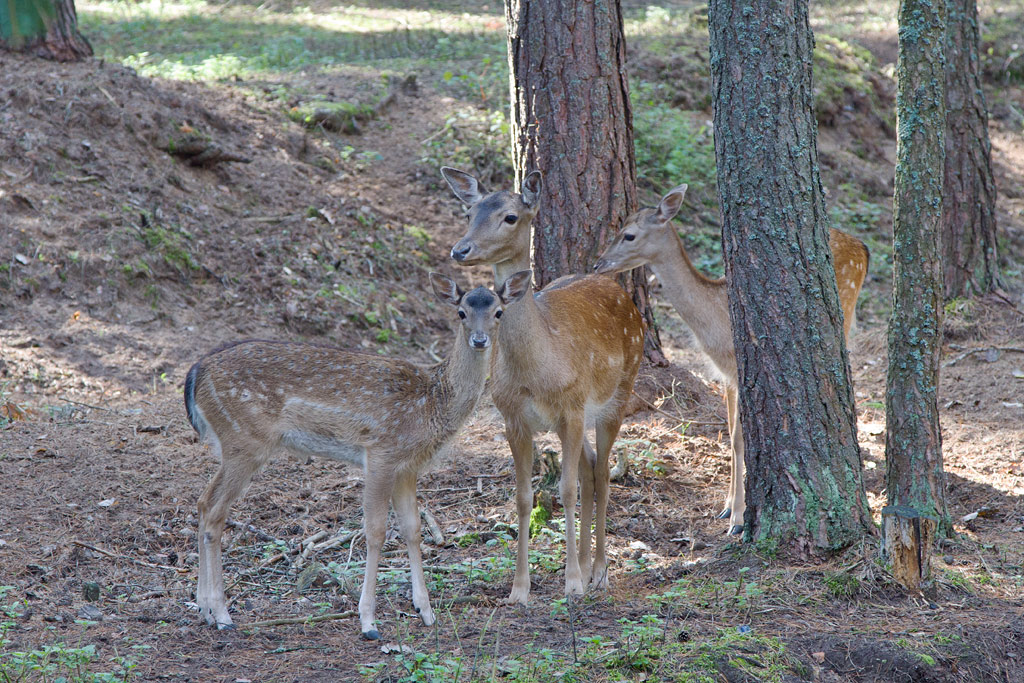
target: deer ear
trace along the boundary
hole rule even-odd
[[[485,191],[481,186],[476,178],[469,174],[450,167],[443,167],[440,169],[442,175],[456,196],[464,203],[469,206],[473,206],[483,198]]]
[[[429,277],[432,288],[436,297],[443,302],[452,305],[458,305],[461,300],[464,293],[452,279],[435,272],[430,272]]]
[[[687,184],[681,184],[666,194],[662,199],[657,208],[656,216],[659,221],[666,222],[672,219],[679,211],[687,189]]]
[[[499,287],[498,295],[504,305],[508,305],[521,299],[529,291],[532,277],[532,270],[523,270],[515,273],[507,278],[503,284]]]
[[[530,208],[534,208],[538,204],[542,177],[539,171],[534,170],[525,177],[522,183],[522,197],[525,204]]]

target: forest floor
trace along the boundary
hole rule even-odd
[[[276,459],[234,508],[225,543],[225,567],[236,631],[210,630],[195,612],[196,501],[217,465],[184,418],[183,375],[202,352],[243,337],[314,340],[426,362],[445,354],[452,337],[445,311],[432,305],[426,273],[435,269],[466,283],[489,284],[487,270],[454,268],[446,254],[467,223],[435,170],[448,159],[499,183],[509,162],[493,149],[505,143],[493,98],[507,92],[486,56],[501,45],[502,9],[448,1],[401,9],[360,2],[345,10],[163,4],[158,18],[120,5],[80,3],[82,21],[110,45],[96,60],[66,66],[0,53],[0,556],[0,680],[336,681],[361,680],[1023,681],[1024,677],[1024,127],[1022,81],[990,76],[1004,282],[1000,294],[947,305],[940,400],[949,511],[957,533],[934,556],[935,585],[928,595],[908,596],[885,573],[874,538],[827,562],[800,562],[778,547],[741,545],[717,518],[728,482],[728,449],[722,401],[670,306],[657,307],[671,368],[643,368],[637,392],[658,408],[629,416],[616,447],[628,451],[632,471],[610,489],[610,590],[571,604],[563,600],[563,529],[553,521],[531,541],[532,591],[528,607],[505,607],[514,561],[514,480],[500,416],[486,398],[446,459],[419,479],[419,500],[439,523],[440,537],[424,542],[437,625],[426,629],[411,613],[404,549],[392,524],[377,602],[382,641],[362,641],[355,616],[364,550],[359,536],[329,549],[303,542],[319,533],[344,534],[360,529],[361,473],[341,463]],[[863,21],[837,3],[814,24],[829,29],[846,60],[853,40],[872,50],[869,88],[842,90],[819,115],[822,167],[835,222],[871,245],[873,262],[851,351],[865,483],[876,523],[884,500],[884,411],[893,164],[891,63],[896,51],[892,18]],[[685,156],[639,159],[647,200],[693,174],[705,174],[679,225],[701,266],[720,264],[709,170],[685,166],[709,152],[700,53],[664,27],[677,19],[700,22],[686,2],[632,20],[631,75],[651,106],[637,113],[638,136],[678,124],[695,146]],[[298,67],[277,43],[275,55],[246,53],[257,41],[236,40],[228,66],[217,51],[176,64],[158,53],[158,31],[202,48],[206,30],[234,41],[242,16],[288,34],[300,23]],[[327,101],[344,103],[339,131],[304,127],[303,119]],[[173,154],[191,145],[246,159],[198,167]],[[458,69],[408,56],[421,49],[453,52]],[[307,58],[325,47],[351,58],[324,67]],[[331,26],[341,11],[367,24],[347,34]],[[403,20],[400,43],[372,22],[393,22]],[[277,617],[297,617],[305,623],[250,626]],[[558,450],[554,435],[537,439],[540,451]],[[1022,11],[983,7],[992,19]],[[547,464],[538,464],[536,483],[548,481]],[[149,40],[147,53],[122,45]]]

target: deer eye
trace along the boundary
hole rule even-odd
[[[627,233],[623,235],[623,240],[626,241],[631,241],[635,240],[636,236],[632,234]]]
[[[513,224],[518,220],[518,216],[517,216],[513,214],[509,214],[504,217],[503,221],[509,224]]]
[[[460,309],[458,312],[460,319],[466,319],[466,314],[464,310]]]
[[[497,309],[495,312],[495,317],[499,319],[502,317],[503,312],[501,309]]]

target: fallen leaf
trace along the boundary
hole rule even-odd
[[[1002,402],[1002,407],[1015,408],[1020,408],[1024,407],[1024,403],[1018,402],[1011,402],[1006,401]]]
[[[962,522],[968,522],[972,521],[978,517],[978,512],[972,512],[962,517]]]
[[[14,256],[15,260],[24,265],[28,265],[29,261],[28,257],[20,253],[16,253]]]
[[[825,658],[825,652],[815,652],[811,654],[811,655],[814,660],[819,664],[824,662]]]
[[[411,654],[413,651],[412,647],[406,644],[389,643],[384,645],[380,648],[383,654],[400,653],[404,653]]]
[[[116,500],[111,498],[100,501],[97,505],[100,507],[109,507],[115,504]]]
[[[1024,379],[1024,370],[1018,369],[1014,369],[1012,372],[1012,376],[1015,378],[1020,379]]]

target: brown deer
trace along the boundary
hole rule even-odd
[[[529,519],[532,506],[533,433],[543,430],[556,430],[562,445],[560,493],[566,520],[566,595],[581,595],[589,582],[598,590],[608,587],[605,543],[609,480],[608,460],[642,357],[645,323],[628,295],[609,277],[591,275],[562,277],[531,296],[526,296],[506,308],[492,364],[492,396],[505,421],[505,429],[516,470],[516,503],[519,525],[516,567],[509,603],[527,603],[530,587],[528,556]],[[470,230],[451,250],[452,257],[462,265],[491,264],[496,281],[503,281],[509,274],[529,268],[531,223],[537,211],[541,178],[535,171],[524,179],[522,194],[505,191],[486,193],[472,175],[445,167],[441,172],[457,197],[470,207]],[[580,484],[580,540],[577,554],[575,516],[577,478]],[[596,427],[596,451],[586,442],[585,427]],[[595,551],[591,561],[591,520],[595,521]]]
[[[220,541],[230,506],[246,490],[252,478],[276,451],[284,450],[304,458],[320,456],[354,464],[364,469],[363,523],[367,545],[366,569],[359,605],[361,631],[368,640],[380,637],[375,627],[376,576],[391,500],[409,551],[413,605],[427,627],[435,622],[424,578],[420,545],[420,519],[416,496],[416,476],[457,433],[474,408],[483,391],[503,304],[514,302],[528,291],[531,272],[510,276],[498,296],[481,286],[465,294],[452,280],[433,272],[429,277],[435,296],[458,310],[457,339],[447,360],[427,368],[401,360],[301,343],[246,341],[230,344],[206,355],[188,371],[183,396],[189,421],[220,459],[220,466],[199,501],[199,569],[197,604],[207,623],[222,629],[234,627],[225,600]]]
[[[667,193],[656,208],[644,208],[628,217],[623,228],[595,264],[597,273],[617,273],[648,264],[661,283],[664,292],[692,332],[698,347],[707,357],[724,385],[732,454],[731,481],[724,509],[718,518],[730,518],[729,534],[742,533],[745,507],[744,465],[744,442],[738,414],[737,369],[729,312],[725,278],[709,279],[693,266],[678,235],[670,223],[680,208],[687,188],[685,183]],[[862,241],[841,231],[831,229],[830,240],[841,306],[844,314],[844,333],[848,339],[855,320],[856,302],[867,272],[869,251]]]

